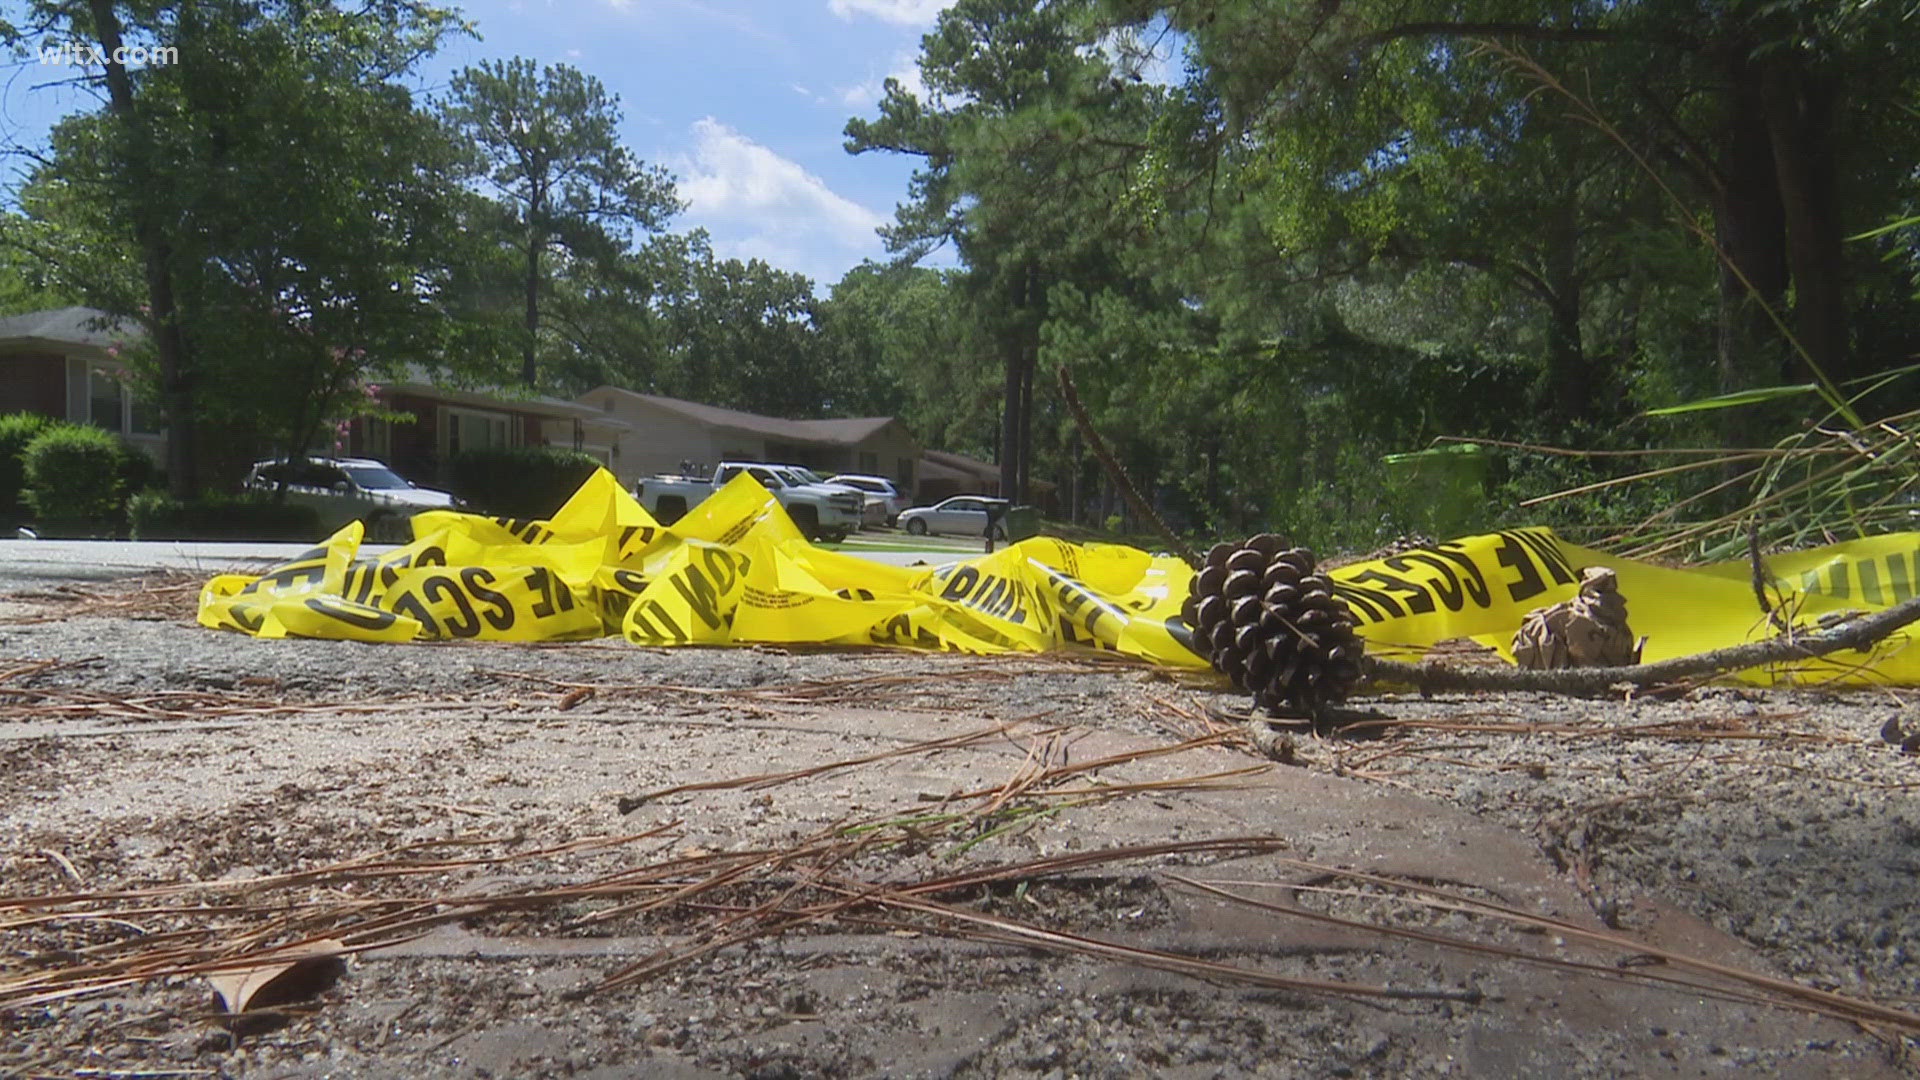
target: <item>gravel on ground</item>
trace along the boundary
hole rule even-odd
[[[1910,1071],[1914,1029],[1817,1017],[1803,1007],[1627,980],[1679,971],[1662,949],[1904,1012],[1919,1007],[1920,758],[1901,751],[1911,691],[1824,692],[1712,687],[1604,701],[1521,694],[1422,697],[1374,691],[1353,704],[1369,717],[1329,735],[1291,734],[1285,766],[1257,757],[1222,719],[1245,706],[1222,682],[1103,659],[754,648],[654,650],[609,641],[550,646],[260,641],[194,627],[182,579],[149,578],[110,589],[40,591],[0,602],[0,1076],[1347,1076],[1731,1074],[1890,1075]],[[165,949],[209,925],[231,928],[236,950],[324,909],[341,924],[403,904],[528,894],[573,889],[565,898],[486,906],[353,956],[309,997],[240,1021],[222,1014],[204,977],[168,969]],[[823,894],[829,879],[900,888],[980,868],[1086,855],[1114,845],[1194,843],[1259,834],[1287,849],[1101,860],[926,893],[949,914],[853,907],[676,960],[648,978],[596,990],[610,976]],[[979,929],[974,917],[1226,963],[1256,976],[1204,977]],[[719,860],[861,833],[884,839],[812,863],[774,864],[678,899],[672,893]],[[11,990],[46,974],[134,957],[156,964],[150,976],[67,998],[21,1003]],[[1345,924],[1214,902],[1181,883],[1197,876],[1238,886]],[[1584,975],[1386,932],[1393,929],[1600,965]],[[678,861],[687,872],[614,901],[580,887]],[[1492,918],[1467,901],[1505,902],[1582,928],[1570,935]],[[1308,979],[1419,992],[1369,999],[1280,987]],[[872,761],[745,788],[730,780],[874,757]],[[441,858],[434,871],[380,876],[367,868]],[[1590,945],[1585,933],[1647,942],[1644,954]],[[1006,730],[938,750],[922,745],[1000,726]],[[331,874],[268,887],[260,881],[323,867]],[[1461,903],[1415,903],[1431,887]]]

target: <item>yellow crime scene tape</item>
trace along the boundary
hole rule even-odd
[[[198,613],[201,625],[267,637],[389,642],[423,640],[561,641],[618,634],[643,646],[801,643],[987,653],[1099,649],[1178,667],[1204,668],[1179,613],[1194,572],[1179,558],[1112,544],[1077,544],[1044,536],[1017,542],[991,554],[931,567],[894,567],[811,545],[769,492],[743,472],[670,527],[656,522],[611,474],[601,469],[547,521],[517,521],[443,510],[413,517],[413,542],[377,555],[361,555],[362,525],[355,521],[301,556],[258,576],[219,575],[203,586]],[[1649,638],[1643,659],[1658,660],[1768,637],[1772,628],[1758,610],[1745,562],[1676,571],[1566,544],[1546,528],[1523,528],[1449,541],[1329,572],[1374,654],[1409,658],[1444,640],[1473,637],[1511,657],[1510,641],[1527,611],[1574,596],[1581,567],[1600,565],[1616,570],[1634,631]],[[1832,612],[1883,608],[1920,592],[1920,534],[1898,534],[1775,557],[1766,566],[1787,612],[1802,626]],[[1920,683],[1920,659],[1898,633],[1867,654],[1845,653],[1742,676],[1754,681]]]

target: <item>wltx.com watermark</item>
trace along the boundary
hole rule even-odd
[[[178,63],[179,53],[176,46],[121,45],[110,52],[98,44],[68,41],[39,48],[39,62],[46,66],[104,67],[110,64],[128,67],[166,66]]]

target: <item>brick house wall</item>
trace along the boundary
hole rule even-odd
[[[22,353],[0,357],[0,413],[29,412],[61,419],[68,418],[65,357],[49,353]]]

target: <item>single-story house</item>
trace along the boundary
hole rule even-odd
[[[924,453],[924,460],[920,482],[914,493],[917,505],[930,505],[957,494],[1000,495],[1000,466],[962,455],[940,451],[929,450]]]
[[[825,474],[852,472],[890,477],[911,492],[917,482],[921,459],[920,446],[902,422],[892,417],[845,419],[787,420],[602,385],[576,400],[603,418],[625,425],[623,431],[606,430],[614,438],[604,449],[610,469],[629,489],[639,478],[666,473],[708,474],[720,461],[739,460],[797,464]]]
[[[127,365],[120,357],[121,349],[144,336],[142,328],[119,321],[97,309],[76,306],[28,313],[0,319],[0,413],[28,412],[70,422],[95,425],[118,434],[159,461],[164,461],[165,438],[155,409],[135,397]]]
[[[565,400],[450,385],[421,365],[409,365],[398,379],[380,382],[376,396],[384,410],[412,415],[411,423],[357,418],[337,444],[325,434],[314,452],[379,458],[410,479],[426,485],[443,485],[449,479],[445,463],[459,450],[479,447],[554,446],[586,450],[611,465],[609,450],[626,425],[591,408]],[[144,337],[144,329],[92,308],[75,306],[0,318],[0,413],[26,411],[72,422],[94,424],[116,433],[164,464],[166,436],[155,408],[135,396],[121,350]],[[270,452],[267,448],[232,445],[217,432],[202,432],[205,475],[238,481],[247,463]]]
[[[449,479],[446,463],[461,450],[502,447],[545,446],[586,451],[612,468],[612,447],[628,425],[578,403],[545,396],[514,397],[510,392],[463,388],[441,381],[423,367],[414,364],[397,380],[377,383],[376,398],[384,410],[412,415],[409,424],[364,417],[351,423],[341,454],[382,459],[404,476],[429,486],[445,484]]]
[[[999,465],[958,454],[941,451],[927,450],[923,456],[922,475],[915,493],[916,505],[931,505],[955,494],[973,494],[997,496],[1001,493],[1001,475]],[[1044,509],[1052,510],[1057,485],[1049,481],[1029,477],[1029,499]]]

